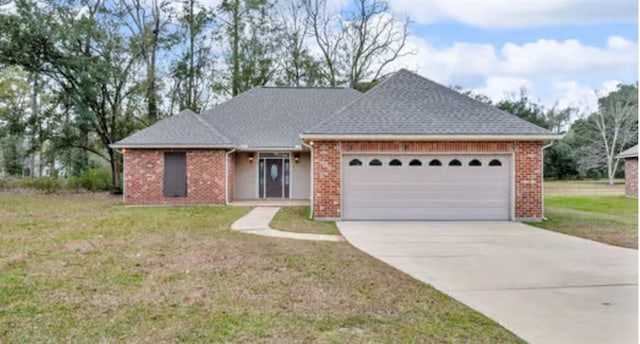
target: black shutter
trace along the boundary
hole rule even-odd
[[[163,192],[165,197],[185,197],[187,193],[186,161],[186,152],[164,152],[164,188]]]

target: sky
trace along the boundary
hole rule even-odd
[[[637,2],[632,0],[389,0],[393,11],[410,18],[408,48],[413,54],[393,64],[389,69],[406,68],[448,86],[455,85],[485,94],[496,101],[525,86],[531,97],[548,107],[555,105],[579,107],[584,110],[595,109],[597,102],[596,91],[603,95],[616,88],[619,83],[635,83],[638,78],[638,49]]]

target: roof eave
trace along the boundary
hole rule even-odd
[[[630,154],[620,154],[616,156],[616,158],[621,159],[633,158],[637,158],[638,157],[638,153],[632,153]]]
[[[563,138],[564,134],[513,134],[501,135],[457,134],[459,135],[447,134],[438,135],[430,134],[301,134],[300,137],[303,140],[322,140],[333,141],[342,140],[365,141],[444,141],[442,140],[451,141],[541,141],[558,140]]]
[[[118,143],[108,146],[115,149],[178,149],[203,149],[207,148],[226,149],[234,148],[233,144],[127,144],[125,143],[121,144]]]

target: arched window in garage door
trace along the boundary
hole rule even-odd
[[[439,159],[434,159],[429,162],[429,166],[442,166],[442,164]]]
[[[382,166],[382,162],[378,159],[374,159],[369,162],[369,166]]]
[[[471,160],[468,164],[469,166],[474,167],[478,167],[482,166],[482,164],[478,159],[475,159]]]
[[[389,162],[389,166],[402,166],[402,162],[398,159],[393,159]]]
[[[421,161],[417,159],[414,159],[410,161],[409,166],[422,166],[422,162]]]
[[[462,164],[459,159],[454,159],[450,161],[448,165],[451,166],[456,166],[454,167],[461,166],[462,166]]]
[[[489,162],[489,166],[493,167],[497,167],[502,166],[502,165],[501,161],[497,159],[494,159]]]
[[[349,166],[362,166],[362,162],[358,159],[353,159],[349,162]]]

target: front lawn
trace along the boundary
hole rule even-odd
[[[638,249],[638,200],[621,196],[592,196],[546,197],[545,202],[545,215],[549,220],[538,223],[530,223],[538,227],[602,242],[613,245]]]
[[[230,224],[249,210],[245,208],[211,207],[166,207],[126,208],[120,205],[120,199],[101,195],[81,195],[53,196],[0,194],[0,343],[36,342],[270,342],[279,343],[302,342],[356,343],[419,342],[507,343],[520,341],[517,337],[487,318],[431,288],[358,251],[347,243],[298,241],[249,235],[228,230]]]
[[[335,222],[309,220],[308,217],[309,211],[309,207],[301,206],[303,207],[288,207],[280,209],[270,224],[272,228],[285,231],[320,234],[331,234],[336,235],[340,234]]]

